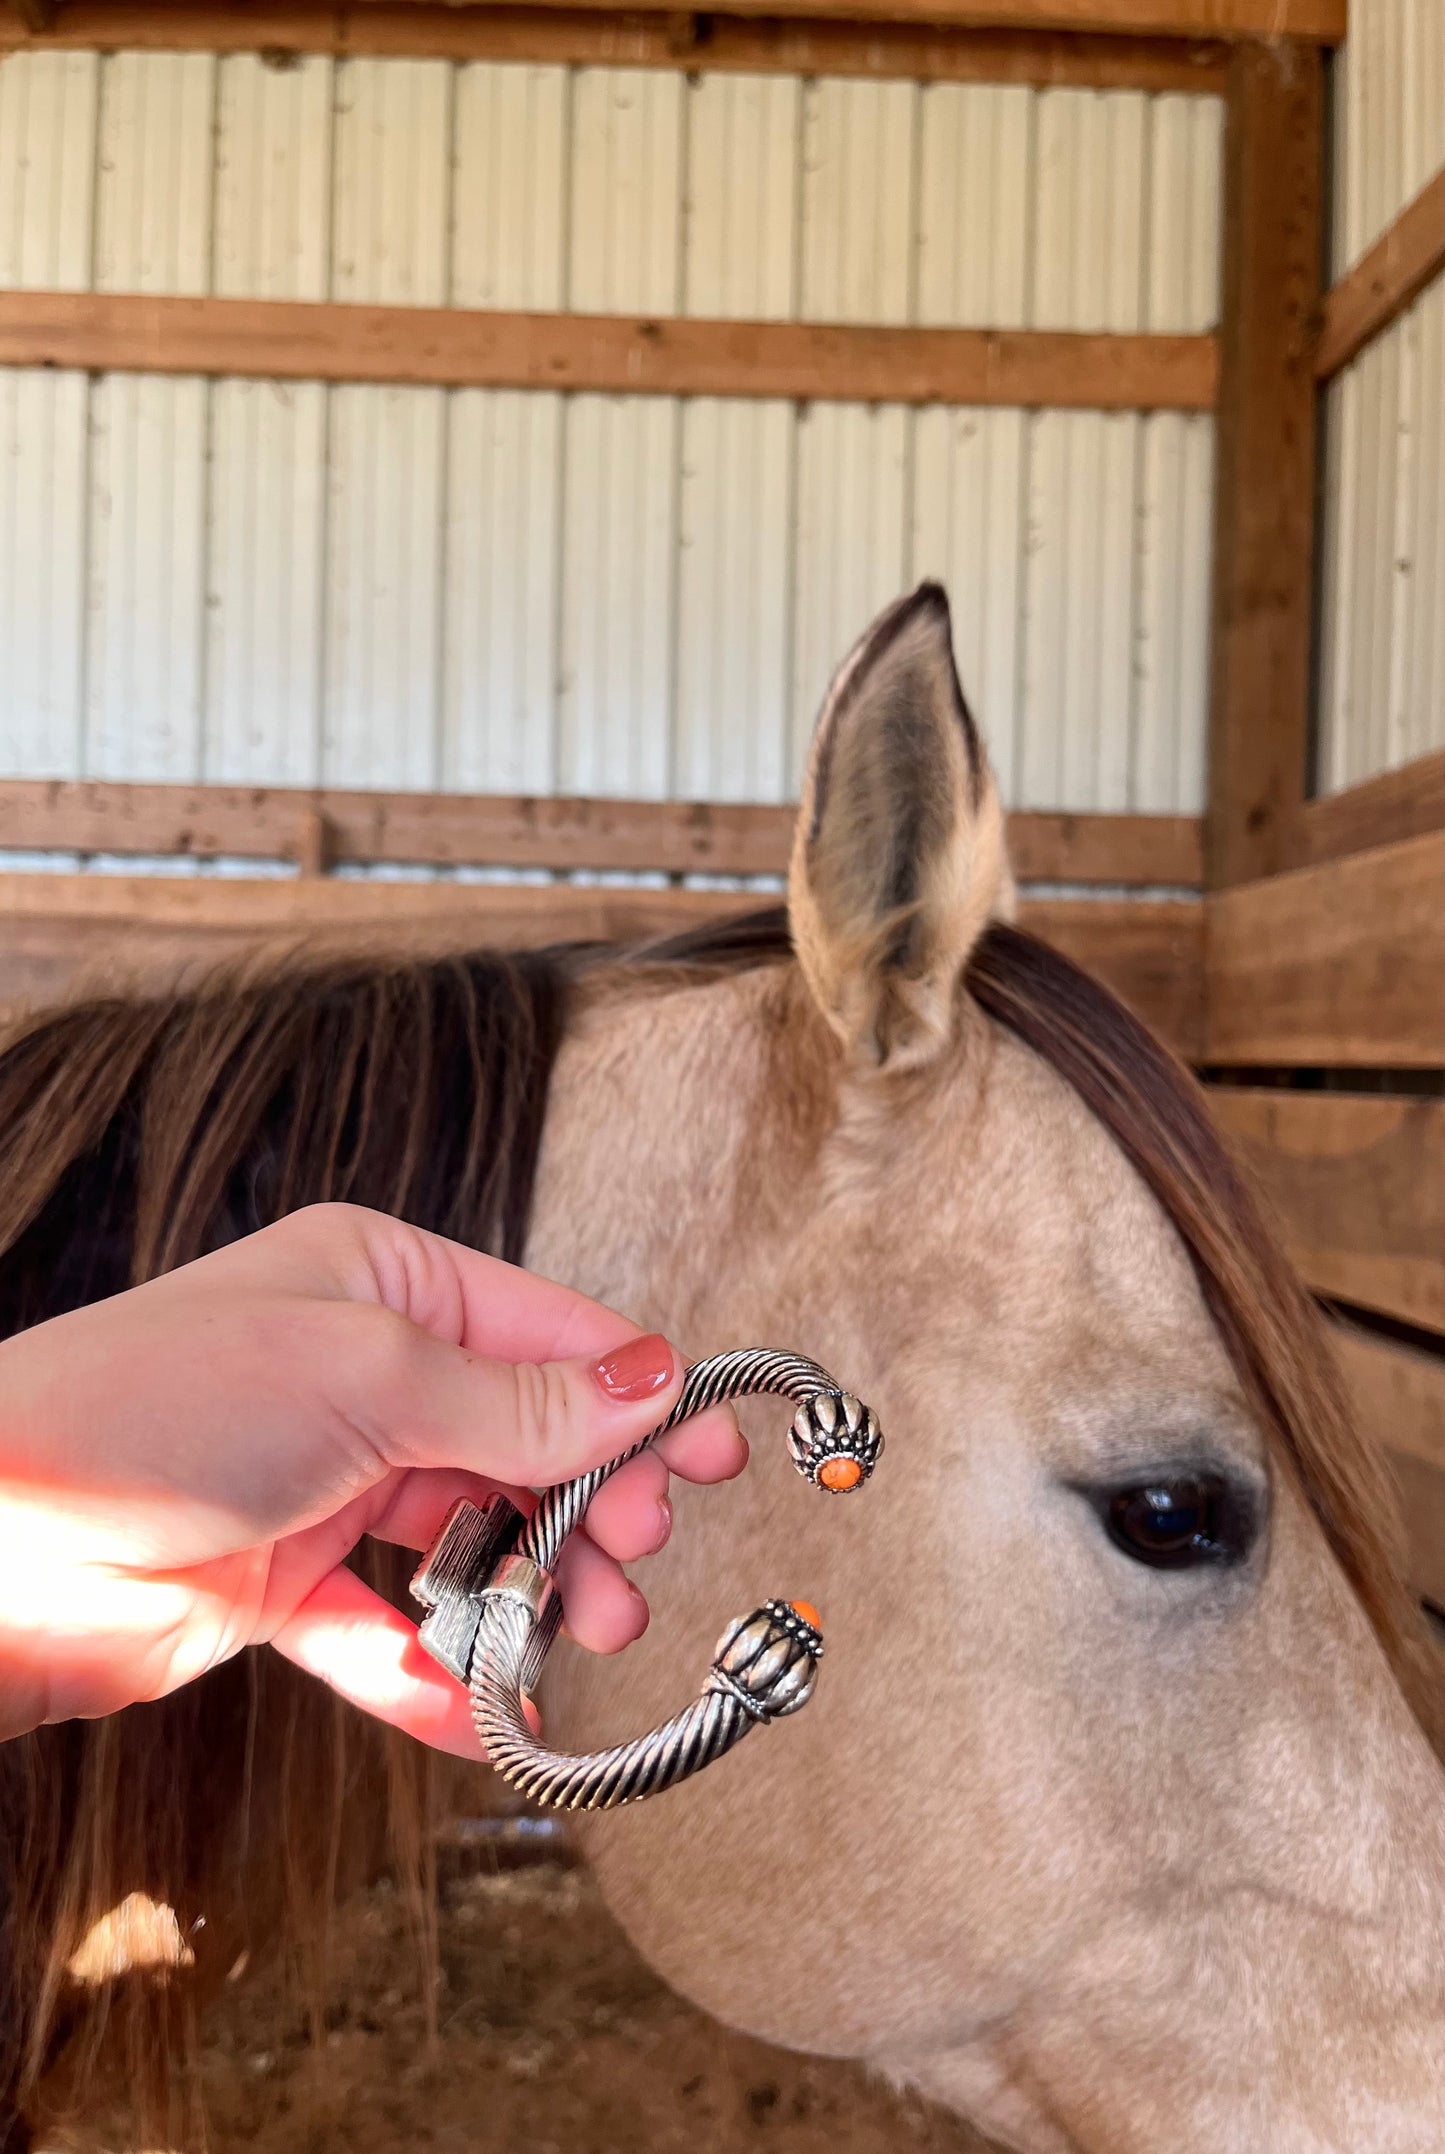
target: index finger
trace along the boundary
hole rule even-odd
[[[642,1333],[642,1326],[608,1306],[554,1280],[378,1213],[361,1211],[358,1220],[384,1301],[415,1323],[465,1347],[516,1362],[546,1362],[600,1354]]]

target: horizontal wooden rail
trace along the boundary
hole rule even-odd
[[[579,392],[1117,409],[1208,410],[1215,397],[1215,344],[1209,335],[1152,336],[605,316],[380,305],[18,291],[0,292],[0,364],[344,382],[521,388]]]
[[[1206,944],[1207,1061],[1217,1065],[1255,1065],[1433,1068],[1445,1061],[1445,835],[1420,836],[1214,893],[1207,900]]]
[[[521,945],[578,937],[631,940],[746,908],[745,894],[681,888],[601,888],[564,884],[509,886],[424,882],[0,873],[0,1006],[9,1011],[45,1005],[86,986],[113,993],[120,982],[152,987],[191,977],[203,967],[269,945],[441,951],[492,944]],[[1023,903],[1022,920],[1105,980],[1182,1054],[1196,1056],[1201,1042],[1202,921],[1199,900],[1039,899]]]
[[[17,16],[0,9],[0,48],[263,52],[269,56],[405,57],[734,72],[1132,89],[1173,94],[1223,94],[1228,47],[1216,38],[1204,40],[820,19],[802,22],[710,14],[599,13],[581,7],[420,5],[212,4],[129,5],[123,0],[67,0],[49,33],[29,36]]]
[[[1333,44],[1343,42],[1347,25],[1347,0],[860,0],[853,7],[841,0],[729,0],[730,10],[742,16],[823,16],[1051,29],[1064,31],[1242,39],[1301,39]],[[643,11],[669,12],[669,0],[643,0]],[[584,6],[605,10],[615,6],[615,0],[581,0]]]
[[[1445,268],[1445,173],[1444,169],[1431,180],[1363,256],[1324,296],[1321,326],[1313,361],[1316,378],[1323,381],[1335,376],[1404,311],[1424,287]]]
[[[347,790],[164,785],[50,780],[0,780],[0,849],[93,853],[296,859],[309,848],[316,864],[346,862],[756,875],[784,873],[796,814],[791,805],[695,803]],[[1188,816],[1020,812],[1009,817],[1009,845],[1016,876],[1025,882],[1197,888],[1201,878],[1200,823]]]
[[[1426,1329],[1445,1332],[1445,1102],[1433,1099],[1217,1086],[1209,1095],[1215,1118],[1271,1199],[1300,1273],[1317,1293]]]
[[[1307,866],[1445,827],[1445,753],[1434,753],[1373,777],[1343,791],[1307,801],[1298,810],[1286,841],[1286,866]]]
[[[1445,1360],[1379,1339],[1352,1325],[1331,1325],[1333,1343],[1361,1428],[1382,1447],[1398,1486],[1410,1579],[1418,1592],[1437,1607],[1445,1607]]]

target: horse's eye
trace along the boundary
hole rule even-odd
[[[1246,1522],[1226,1483],[1218,1476],[1199,1475],[1116,1490],[1108,1495],[1103,1513],[1107,1529],[1115,1544],[1130,1558],[1155,1568],[1182,1568],[1235,1559],[1243,1553],[1247,1538]]]

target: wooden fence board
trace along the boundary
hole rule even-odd
[[[1215,402],[1216,342],[1211,335],[1146,335],[663,318],[386,305],[39,291],[0,291],[0,364],[255,378],[637,394],[1136,410],[1206,411]]]
[[[629,941],[749,907],[747,894],[681,888],[644,889],[296,879],[0,874],[0,1004],[11,1011],[51,1003],[81,989],[163,985],[260,946],[457,950],[489,943],[517,946],[582,936]],[[1183,1055],[1198,1055],[1202,1033],[1202,927],[1199,901],[1043,900],[1023,903],[1021,920],[1103,978]]]
[[[1333,1342],[1361,1425],[1383,1447],[1399,1487],[1412,1584],[1436,1606],[1445,1606],[1445,1360],[1369,1335],[1354,1326],[1331,1325]]]
[[[277,58],[311,54],[641,68],[676,71],[723,70],[735,72],[1130,89],[1173,94],[1222,93],[1229,46],[1218,40],[865,21],[738,18],[724,15],[601,13],[578,7],[411,5],[250,4],[132,5],[125,0],[69,0],[45,35],[29,36],[17,16],[0,11],[0,48],[262,52]]]
[[[828,16],[854,19],[1038,28],[1063,31],[1241,39],[1303,39],[1338,45],[1347,33],[1347,0],[857,0],[853,6],[846,0],[729,0],[729,11],[740,16]],[[643,0],[642,11],[671,12],[670,0]],[[611,10],[616,0],[581,0],[584,7]],[[559,4],[575,5],[577,0],[559,0]]]
[[[1216,1119],[1262,1184],[1285,1229],[1292,1256],[1305,1279],[1318,1293],[1425,1328],[1445,1332],[1445,1103],[1431,1099],[1220,1087],[1209,1095]]]
[[[1445,266],[1445,172],[1438,172],[1347,274],[1323,296],[1320,331],[1313,355],[1314,376],[1323,382],[1341,371],[1366,345],[1385,330]]]
[[[1445,752],[1437,752],[1377,775],[1339,793],[1304,802],[1289,840],[1287,866],[1305,866],[1445,827]]]
[[[1206,901],[1206,1061],[1218,1065],[1435,1068],[1445,1061],[1445,837],[1432,833],[1211,894]]]
[[[315,846],[317,817],[325,825],[321,854],[330,861],[756,875],[786,872],[796,811],[792,805],[687,803],[430,793],[168,785],[48,780],[0,780],[0,850],[297,859],[303,840]],[[1193,888],[1201,881],[1200,824],[1195,817],[1022,812],[1009,817],[1009,850],[1020,881]]]

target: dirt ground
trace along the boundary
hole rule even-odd
[[[551,1862],[521,1869],[469,1868],[443,1882],[440,1911],[440,2040],[428,2045],[420,2003],[397,1987],[398,1971],[411,1963],[401,1902],[384,1884],[346,1909],[334,1942],[334,2005],[321,2049],[311,2047],[299,2015],[281,2013],[267,1979],[242,1976],[208,2015],[204,2071],[215,2154],[402,2154],[725,2154],[986,2154],[985,2143],[948,2117],[894,2093],[856,2068],[787,2054],[719,2028],[661,1987],[608,1917],[585,1871]],[[102,2127],[98,2146],[121,2147]]]

